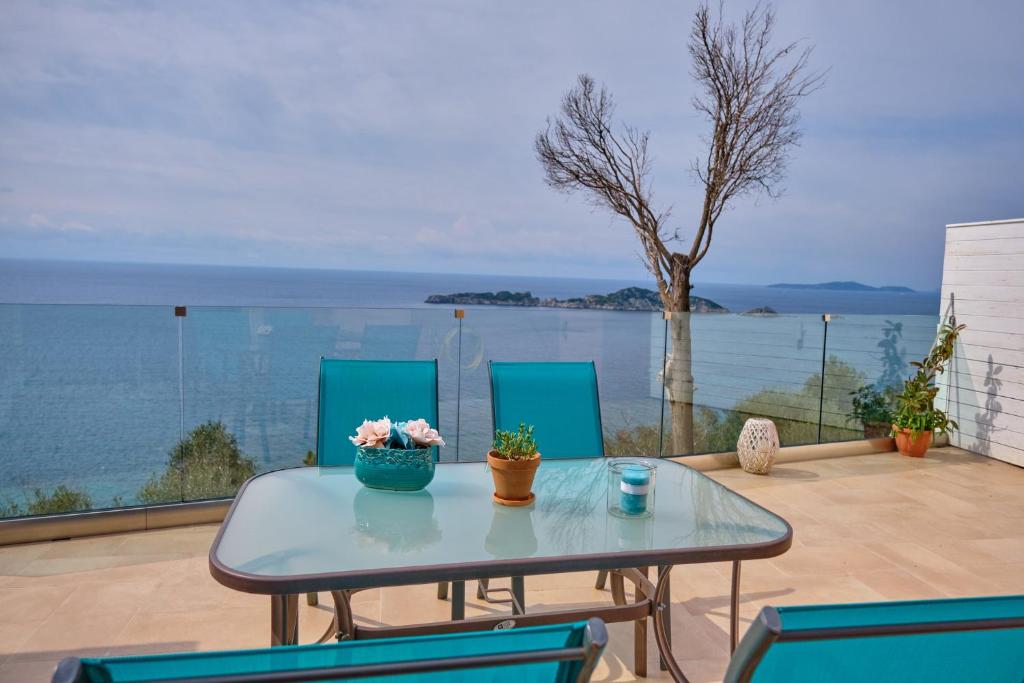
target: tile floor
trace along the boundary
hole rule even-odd
[[[821,603],[996,594],[1024,593],[1024,469],[949,448],[932,450],[923,461],[886,453],[780,465],[766,478],[729,469],[711,475],[786,518],[794,528],[794,547],[782,557],[744,564],[741,614],[746,623],[766,604]],[[0,548],[0,681],[47,681],[56,661],[69,654],[118,654],[262,646],[268,643],[269,600],[225,589],[210,578],[206,555],[217,527],[201,526]],[[679,566],[673,574],[673,629],[676,655],[694,683],[721,680],[727,661],[729,565]],[[446,618],[448,605],[436,599],[433,587],[419,586],[358,593],[353,606],[361,623],[406,623]],[[608,593],[593,590],[593,574],[529,578],[527,582],[527,608],[610,600]],[[632,626],[616,623],[609,627],[612,641],[595,681],[632,680]],[[302,603],[300,621],[304,642],[328,625],[329,611]],[[652,636],[649,668],[653,679],[660,679]],[[469,614],[495,608],[471,603]]]

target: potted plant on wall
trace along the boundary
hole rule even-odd
[[[944,433],[958,428],[957,423],[949,418],[943,411],[935,407],[934,402],[937,394],[936,377],[943,372],[946,364],[952,357],[958,336],[965,326],[942,323],[937,341],[927,356],[922,361],[911,363],[917,369],[914,375],[905,382],[903,389],[895,398],[896,405],[892,428],[892,433],[896,440],[897,449],[903,456],[922,457],[930,446],[934,432]]]
[[[519,506],[531,504],[535,497],[531,490],[535,474],[541,460],[533,434],[535,428],[521,423],[517,432],[496,430],[493,448],[488,453],[487,458],[494,482],[494,501],[500,504],[510,506]]]
[[[883,439],[889,437],[893,420],[893,392],[891,388],[879,390],[876,385],[865,385],[852,392],[851,398],[852,409],[849,415],[849,422],[862,425],[865,439]]]

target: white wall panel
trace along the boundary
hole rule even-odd
[[[948,314],[951,303],[958,322],[967,326],[949,372],[941,379],[940,405],[945,404],[951,417],[960,423],[961,431],[951,436],[950,442],[959,447],[1024,467],[1024,219],[947,226],[943,275],[941,313]]]

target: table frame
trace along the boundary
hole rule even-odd
[[[348,609],[339,602],[338,595],[353,590],[452,581],[453,612],[451,621],[403,626],[364,627],[352,625],[350,637],[359,639],[442,633],[567,622],[597,617],[607,622],[634,621],[639,625],[651,617],[662,663],[676,681],[687,681],[672,653],[669,608],[671,570],[674,566],[714,562],[732,562],[732,573],[730,591],[730,652],[738,643],[739,593],[742,561],[775,557],[787,551],[792,545],[792,528],[786,520],[730,489],[731,493],[781,520],[786,530],[782,536],[769,542],[687,548],[616,552],[485,561],[272,577],[254,575],[225,566],[215,557],[222,536],[249,482],[268,473],[253,476],[240,488],[211,546],[208,562],[212,576],[222,585],[240,591],[271,596],[271,646],[298,643],[298,596],[304,593],[331,591],[338,609]],[[458,594],[465,594],[465,581],[513,576],[518,577],[584,571],[590,570],[615,570],[635,585],[636,602],[580,609],[466,619],[456,608]],[[657,568],[657,583],[651,583],[644,570],[621,567]],[[636,639],[646,638],[646,627],[637,628]],[[687,466],[665,458],[661,463]]]

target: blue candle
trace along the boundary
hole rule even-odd
[[[647,502],[651,479],[651,470],[641,466],[631,465],[622,468],[620,488],[620,507],[623,513],[629,515],[637,515],[644,514],[647,509]]]

